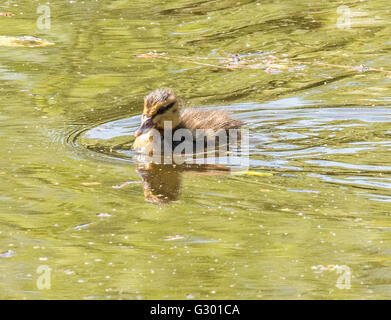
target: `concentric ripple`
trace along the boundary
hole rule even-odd
[[[244,103],[212,108],[220,108],[233,111],[233,117],[242,120],[250,131],[250,167],[280,172],[287,171],[315,177],[325,183],[334,183],[353,187],[375,189],[383,192],[391,190],[391,166],[386,161],[391,148],[391,135],[388,129],[391,121],[391,109],[387,107],[361,107],[327,106],[294,98],[280,100],[262,104],[254,103]],[[128,118],[107,122],[74,135],[73,140],[74,144],[114,160],[122,160],[134,162],[133,157],[136,153],[130,148],[134,140],[133,133],[139,124],[140,116],[133,116]],[[380,194],[372,200],[387,201],[384,195]]]

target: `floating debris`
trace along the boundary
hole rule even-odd
[[[265,71],[268,73],[273,74],[277,74],[282,72],[282,70],[278,68],[274,67],[268,67]]]
[[[5,36],[0,36],[0,46],[13,47],[43,47],[52,46],[56,44],[46,40],[30,36],[13,37]]]
[[[167,241],[180,240],[186,239],[182,236],[180,235],[177,235],[173,236],[168,236],[163,240]]]
[[[96,215],[99,217],[110,217],[113,215],[106,213],[100,213]]]
[[[82,182],[81,185],[86,186],[94,186],[101,185],[101,183],[99,182]]]
[[[142,181],[128,181],[118,186],[112,186],[112,188],[119,189],[124,187],[130,184],[135,184],[142,183]]]
[[[14,16],[14,14],[10,12],[0,12],[0,16],[9,17]]]
[[[237,54],[229,54],[228,56],[232,62],[232,63],[237,64],[241,61],[240,56]]]
[[[279,58],[273,55],[262,52],[243,54],[226,54],[225,58],[212,56],[206,57],[172,56],[170,56],[166,53],[159,53],[155,51],[144,54],[137,55],[138,58],[158,58],[168,60],[172,60],[183,63],[189,63],[201,66],[230,70],[239,69],[261,69],[268,73],[273,74],[279,73],[285,70],[292,72],[297,70],[300,71],[304,70],[308,66],[318,66],[326,68],[337,68],[352,72],[372,72],[385,73],[386,77],[391,78],[391,70],[378,69],[368,67],[363,64],[355,66],[331,64],[317,61],[310,62],[304,61],[291,60],[285,57],[283,58]],[[216,61],[216,59],[220,59],[218,63],[212,61]],[[207,63],[208,59],[211,63]]]
[[[7,258],[12,256],[16,253],[12,250],[8,250],[8,251],[1,253],[0,254],[0,258]]]
[[[264,172],[254,171],[249,170],[247,171],[242,171],[234,172],[235,175],[242,175],[255,176],[268,177],[273,176],[273,174],[268,172]]]
[[[64,270],[64,273],[68,275],[73,275],[76,273],[74,271],[67,269],[68,270]]]
[[[368,67],[363,64],[360,64],[362,65],[356,67],[352,67],[352,70],[358,71],[360,72],[364,72],[369,71],[372,69]]]
[[[141,58],[154,58],[154,57],[158,58],[166,55],[168,53],[157,53],[155,50],[154,52],[150,52],[145,54],[140,54],[136,57]]]
[[[91,226],[91,223],[87,223],[87,224],[80,225],[73,228],[75,230],[80,230],[89,226],[90,224]]]

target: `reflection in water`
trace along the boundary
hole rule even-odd
[[[137,165],[136,169],[142,178],[143,182],[144,196],[146,200],[158,204],[165,204],[179,199],[180,197],[182,175],[183,173],[192,174],[220,175],[229,173],[229,167],[221,165],[205,164],[183,164],[179,165],[175,164],[169,164],[140,161],[140,156],[139,159],[136,163]]]
[[[174,165],[164,164],[155,164],[153,163],[147,164],[137,163],[137,171],[141,176],[143,180],[144,197],[148,201],[160,204],[171,202],[179,199],[181,183],[181,173],[179,168]]]

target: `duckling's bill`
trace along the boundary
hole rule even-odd
[[[138,137],[143,134],[149,131],[153,126],[152,118],[146,118],[141,124],[139,128],[135,133],[134,136],[137,137]]]

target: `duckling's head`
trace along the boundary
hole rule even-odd
[[[136,131],[135,136],[137,137],[147,132],[153,128],[160,130],[164,130],[164,122],[167,121],[171,122],[172,129],[178,126],[180,122],[179,109],[179,105],[177,100],[174,94],[171,90],[165,89],[158,89],[148,94],[144,99],[144,108],[142,116],[140,128]]]

